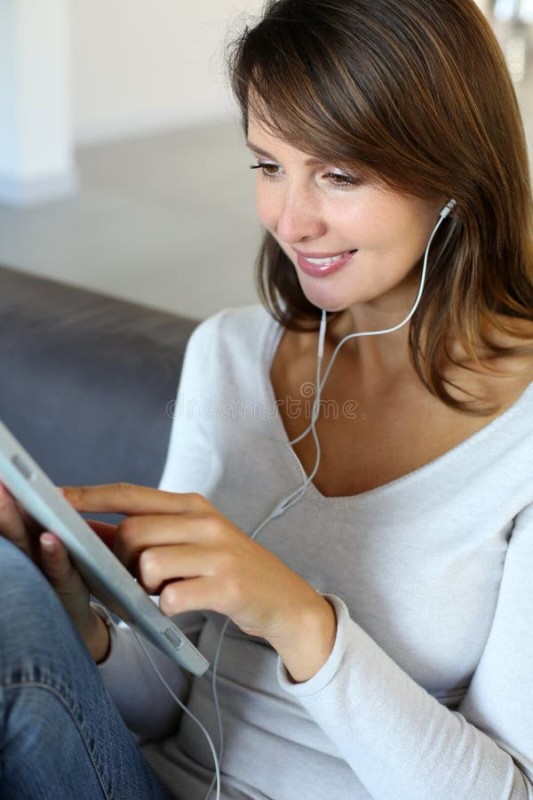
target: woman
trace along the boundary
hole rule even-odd
[[[244,34],[232,51],[231,74],[257,176],[257,207],[266,234],[259,261],[262,297],[271,315],[258,307],[220,313],[197,328],[188,347],[161,491],[123,485],[69,489],[66,497],[81,511],[119,511],[128,516],[118,528],[107,532],[117,554],[216,665],[223,734],[222,798],[421,798],[527,798],[533,793],[533,585],[533,251],[531,194],[524,137],[512,85],[490,28],[471,0],[281,0],[268,3],[261,23]],[[99,680],[56,608],[53,635],[65,642],[59,662],[52,647],[46,683],[66,685],[73,710],[63,723],[88,731],[66,765],[50,745],[47,787],[26,797],[67,797],[65,781],[81,796],[204,798],[212,780],[212,753],[197,726],[179,714],[132,634],[95,612],[56,537],[44,533],[37,558],[74,621],[127,725],[141,737],[149,771],[100,688]],[[9,740],[2,750],[2,795],[13,798],[20,775],[38,776],[43,751],[38,734],[29,744],[4,721]],[[208,681],[184,677],[155,653],[165,678],[216,738],[217,718]],[[0,522],[5,536],[30,552],[28,528],[5,492]],[[16,672],[17,702],[32,706],[24,676],[44,671],[33,654],[27,671]],[[18,573],[30,570],[13,547],[3,545]],[[42,582],[35,582],[43,607],[54,601]],[[17,607],[0,640],[9,642]],[[16,729],[17,714],[10,706],[6,717]]]

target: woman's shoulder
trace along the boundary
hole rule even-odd
[[[239,384],[257,374],[257,370],[267,370],[279,337],[280,326],[260,304],[250,306],[224,309],[201,322],[191,336],[187,347],[186,362],[200,368],[205,379],[208,374],[215,380],[229,380],[231,375],[238,379]]]

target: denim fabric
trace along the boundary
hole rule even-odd
[[[133,737],[123,722],[102,683],[98,671],[55,594],[33,563],[8,542],[0,537],[0,739],[0,798],[8,800],[168,800],[168,796],[141,754]]]

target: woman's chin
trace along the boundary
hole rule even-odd
[[[345,311],[347,307],[346,301],[335,295],[322,291],[313,290],[313,287],[303,286],[302,284],[302,290],[308,301],[316,307],[329,313],[335,313]]]

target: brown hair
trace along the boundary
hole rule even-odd
[[[457,401],[450,394],[440,370],[444,357],[453,360],[447,350],[450,335],[456,336],[474,363],[482,350],[492,355],[515,354],[519,349],[497,347],[488,331],[512,332],[512,317],[533,321],[533,216],[526,141],[515,93],[502,53],[489,24],[472,0],[268,0],[261,21],[234,42],[229,62],[232,87],[240,106],[245,131],[252,100],[254,114],[269,130],[293,146],[339,166],[362,165],[390,187],[415,196],[456,198],[457,211],[442,225],[431,249],[425,293],[410,326],[410,352],[416,371],[429,390],[453,407],[480,413],[474,405]],[[266,232],[258,260],[258,286],[263,301],[280,324],[297,331],[317,327],[320,313],[304,296],[295,271],[274,238]]]

